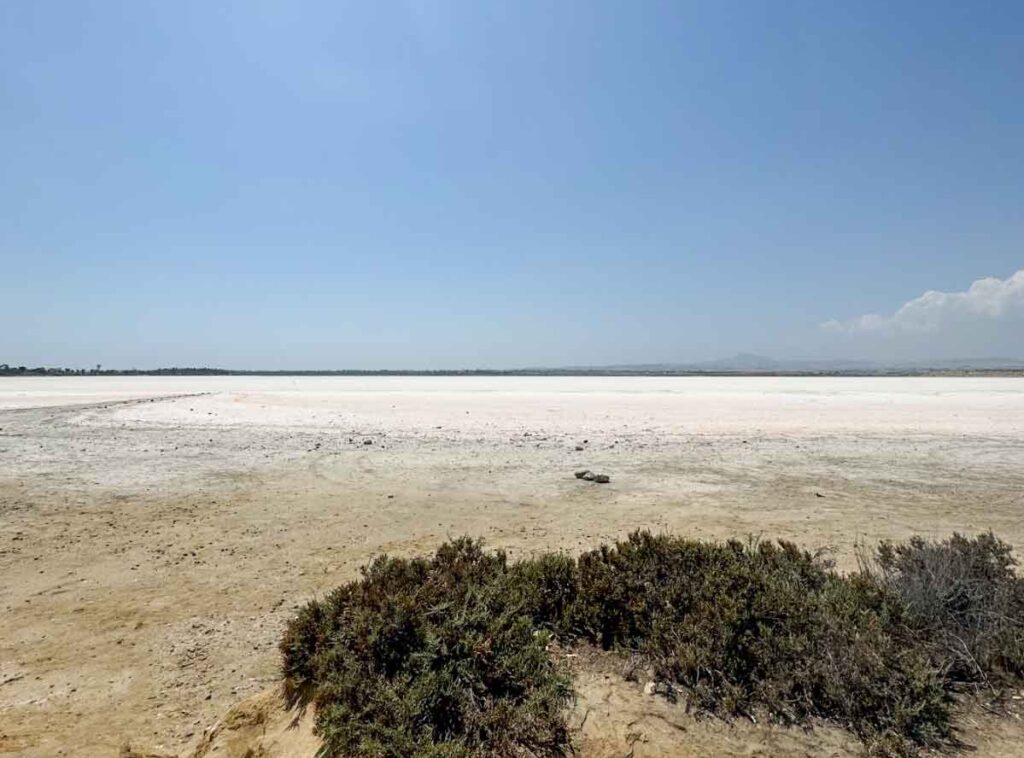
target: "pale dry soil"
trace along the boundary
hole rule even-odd
[[[126,743],[159,753],[189,755],[201,744],[206,754],[233,754],[224,735],[234,733],[239,756],[257,739],[242,728],[256,717],[263,740],[279,726],[294,754],[308,754],[310,744],[271,701],[278,672],[276,644],[284,624],[300,603],[356,576],[359,567],[375,554],[422,555],[450,536],[470,534],[519,556],[545,550],[579,551],[641,528],[705,538],[782,537],[831,552],[842,569],[855,566],[856,544],[886,538],[991,530],[1024,548],[1024,381],[1012,379],[418,379],[138,378],[0,379],[0,754],[115,756]],[[574,713],[586,755],[856,755],[860,747],[842,731],[820,727],[811,732],[697,719],[610,671],[589,667],[577,676],[581,697]],[[1024,729],[1019,721],[970,716],[964,734],[985,755],[1024,755]],[[607,486],[578,481],[572,472],[582,467],[612,476]],[[234,732],[221,721],[214,740],[205,728],[234,713]]]

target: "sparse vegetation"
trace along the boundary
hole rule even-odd
[[[989,692],[998,692],[1000,686],[1024,678],[1024,580],[1017,575],[1011,547],[989,532],[972,539],[956,534],[946,541],[930,542],[916,537],[903,544],[882,542],[873,561],[867,562],[865,571],[871,573],[876,581],[898,593],[906,605],[910,623],[915,627],[916,637],[928,650],[935,664],[948,670],[948,677],[958,683],[983,685]]]
[[[876,755],[912,755],[921,747],[953,744],[952,693],[967,683],[985,682],[991,691],[1024,675],[1024,581],[1016,575],[1009,547],[990,534],[941,542],[882,543],[870,564],[848,577],[836,574],[825,560],[785,542],[705,542],[640,532],[572,559],[556,553],[510,564],[503,552],[488,553],[467,537],[446,544],[430,559],[377,558],[355,581],[306,606],[291,623],[282,642],[286,696],[290,705],[314,705],[325,755],[560,755],[570,751],[571,735],[564,719],[572,688],[567,674],[548,652],[549,643],[588,644],[641,656],[659,679],[707,712],[723,715],[766,715],[782,723],[801,723],[814,716],[849,727]]]

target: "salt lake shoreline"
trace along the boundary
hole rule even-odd
[[[1011,544],[1024,548],[1024,385],[1012,378],[574,377],[53,377],[29,380],[0,377],[0,571],[4,577],[0,629],[0,748],[26,755],[113,755],[127,739],[182,755],[231,704],[273,686],[277,676],[276,641],[297,604],[350,578],[373,554],[422,555],[450,536],[472,534],[517,556],[555,549],[576,552],[640,528],[718,539],[741,535],[785,537],[812,548],[829,548],[841,567],[853,565],[857,543],[992,529]],[[574,479],[579,467],[610,474],[605,486]]]

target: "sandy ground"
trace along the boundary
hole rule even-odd
[[[230,706],[273,685],[277,674],[276,639],[296,604],[349,578],[374,553],[422,554],[449,536],[469,533],[519,555],[550,549],[576,551],[641,527],[707,537],[746,535],[785,536],[811,547],[830,547],[841,567],[852,567],[857,543],[918,533],[933,536],[989,529],[1024,548],[1024,381],[1019,379],[637,378],[0,378],[0,754],[114,756],[125,742],[184,755]],[[814,746],[781,747],[762,732],[728,737],[689,725],[691,744],[743,744],[733,755],[816,754]],[[1013,755],[1024,738],[1009,725],[1010,736],[985,754]],[[577,481],[571,472],[586,467],[612,476],[607,486]],[[644,737],[657,743],[658,726],[649,726]],[[632,697],[620,689],[599,702]],[[844,755],[840,735],[828,749]]]

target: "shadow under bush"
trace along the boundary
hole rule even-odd
[[[1021,585],[1005,545],[990,536],[881,546],[874,568],[844,577],[833,572],[827,563],[787,542],[704,542],[638,532],[623,541],[572,557],[552,553],[509,565],[503,552],[485,553],[478,542],[465,538],[444,544],[431,559],[378,558],[354,581],[307,605],[290,624],[281,644],[288,704],[313,705],[325,755],[558,755],[571,751],[571,735],[564,719],[572,688],[567,674],[548,654],[548,642],[591,644],[641,655],[661,681],[685,690],[700,709],[723,715],[767,715],[784,724],[822,717],[854,730],[873,754],[910,755],[920,747],[950,743],[950,694],[958,683],[997,671],[1004,680],[1020,676]],[[947,565],[950,578],[966,571],[971,591],[955,602],[921,577],[934,575],[935,561]],[[974,670],[949,653],[951,635],[962,638],[966,630],[978,632],[965,638]],[[998,588],[994,607],[986,591]]]

